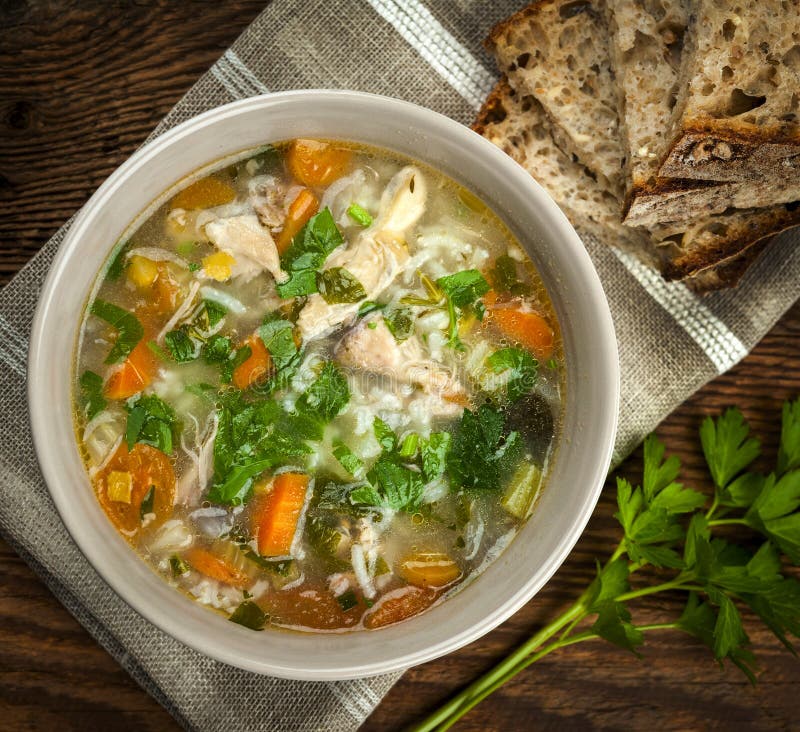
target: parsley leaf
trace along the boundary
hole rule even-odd
[[[79,380],[79,384],[81,389],[81,395],[85,405],[87,420],[91,420],[99,413],[105,409],[107,402],[103,395],[103,380],[98,374],[89,370],[84,371]]]
[[[172,408],[156,395],[136,395],[125,403],[128,414],[125,437],[129,451],[137,443],[143,443],[154,447],[168,455],[172,455],[175,431],[178,421]]]
[[[312,217],[294,238],[286,251],[281,256],[281,266],[290,275],[286,281],[277,284],[277,290],[280,297],[285,298],[307,295],[317,291],[316,272],[323,264],[332,251],[342,244],[344,240],[336,225],[329,209],[325,209]]]
[[[716,486],[721,489],[728,485],[730,481],[756,459],[760,453],[760,442],[753,438],[748,438],[749,429],[739,409],[729,409],[716,421],[707,416],[700,429],[700,437],[705,457]]]
[[[450,432],[431,432],[428,438],[423,438],[421,442],[420,450],[423,474],[428,482],[441,478],[446,469],[447,462],[447,456],[450,449],[451,439]]]
[[[475,269],[471,269],[444,276],[436,280],[437,285],[456,307],[462,308],[466,307],[487,293],[491,288],[481,273]]]
[[[464,350],[463,346],[458,335],[458,314],[457,309],[463,309],[474,305],[476,300],[484,295],[491,289],[489,284],[478,270],[465,270],[439,278],[436,282],[437,289],[444,293],[449,318],[448,335],[448,345],[457,350]]]
[[[639,656],[637,647],[643,644],[644,638],[643,632],[631,624],[631,614],[622,603],[608,601],[600,605],[597,611],[598,616],[591,628],[597,635],[614,644]]]
[[[185,329],[181,328],[169,332],[164,336],[165,343],[172,357],[176,362],[181,363],[189,362],[195,360],[198,355],[198,350],[197,345],[194,340],[190,338]]]
[[[271,468],[286,464],[297,464],[313,450],[305,441],[308,437],[307,427],[304,421],[288,413],[274,400],[247,401],[241,392],[232,392],[221,397],[218,407],[218,429],[214,444],[214,482],[207,496],[210,501],[223,504],[238,505],[246,502],[250,497],[254,478]]]
[[[299,412],[313,417],[321,423],[328,423],[346,407],[350,399],[350,391],[347,379],[341,370],[331,361],[325,361],[316,379],[297,401],[297,408]]]
[[[800,468],[800,397],[793,402],[787,402],[783,405],[782,416],[782,426],[779,451],[777,461],[777,473],[781,475],[789,470]]]
[[[334,456],[348,474],[354,477],[359,477],[363,471],[364,465],[363,461],[341,440],[338,440],[333,443],[332,452]]]
[[[506,396],[509,401],[515,401],[531,391],[535,385],[538,375],[538,361],[526,350],[508,346],[493,353],[487,359],[487,365],[496,374],[506,373],[508,375],[505,385]]]
[[[521,440],[518,432],[507,430],[502,412],[489,404],[483,404],[475,412],[465,408],[452,440],[452,446],[447,459],[448,473],[455,488],[489,491],[499,489],[506,474],[518,456],[521,449]]]
[[[126,358],[143,337],[144,330],[140,322],[133,314],[114,304],[97,298],[91,305],[90,312],[108,323],[118,331],[118,336],[105,361],[106,364],[118,363]]]
[[[252,600],[248,599],[243,601],[229,617],[230,621],[244,626],[252,630],[259,631],[263,629],[268,621],[269,617],[260,607],[257,603]]]
[[[409,338],[413,332],[414,326],[414,320],[410,309],[405,307],[391,307],[384,310],[383,317],[384,322],[389,330],[397,341],[401,342]]]
[[[230,358],[232,351],[232,343],[230,338],[222,335],[214,335],[203,344],[201,351],[201,355],[204,361],[209,364],[222,363],[226,362]]]
[[[360,281],[348,270],[343,267],[332,267],[316,273],[316,286],[319,293],[328,304],[349,303],[356,303],[366,298],[366,292]]]
[[[387,508],[399,511],[413,511],[420,507],[424,486],[421,474],[395,461],[391,456],[382,455],[367,473],[367,480],[369,484],[355,489],[350,494],[350,499],[353,503],[382,508]]]

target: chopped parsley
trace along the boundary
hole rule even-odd
[[[103,395],[103,380],[97,373],[88,370],[83,372],[79,380],[82,399],[85,404],[86,414],[87,420],[91,420],[99,413],[105,409],[107,402]]]
[[[351,303],[361,302],[366,296],[366,292],[360,281],[348,270],[342,267],[333,267],[317,273],[316,282],[318,292],[328,304]]]
[[[499,350],[491,354],[487,359],[487,365],[496,374],[507,374],[507,379],[505,385],[505,392],[508,400],[514,402],[532,390],[536,383],[538,375],[538,362],[527,350],[513,347],[507,347]]]
[[[177,427],[178,421],[173,409],[155,394],[132,396],[126,403],[125,407],[128,412],[125,435],[125,440],[130,451],[136,443],[143,443],[154,447],[167,455],[171,455],[173,451],[174,438]]]
[[[287,280],[277,284],[278,295],[283,298],[302,296],[317,292],[317,273],[333,250],[342,244],[344,240],[335,223],[329,209],[325,208],[310,219],[294,238],[286,251],[281,257],[282,268],[290,274]]]
[[[118,336],[105,361],[106,364],[118,363],[126,358],[143,337],[145,331],[138,319],[130,312],[112,303],[97,298],[91,305],[90,312],[105,321],[118,331]]]
[[[373,218],[366,209],[354,202],[347,210],[348,216],[356,223],[364,227],[369,227],[373,222]]]

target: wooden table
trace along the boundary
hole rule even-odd
[[[6,282],[137,146],[185,91],[208,68],[262,8],[264,0],[143,2],[113,0],[5,0],[0,6],[0,280]],[[758,688],[753,690],[737,670],[718,670],[707,651],[682,636],[666,634],[647,646],[642,662],[607,645],[585,644],[550,656],[474,710],[457,728],[464,730],[582,729],[798,729],[800,666],[767,632],[751,634],[764,671]],[[175,730],[178,726],[75,621],[9,547],[0,540],[0,729]],[[431,709],[506,654],[544,620],[578,594],[592,576],[594,557],[604,557],[615,540],[613,490],[608,487],[582,540],[555,578],[528,606],[494,632],[457,653],[407,672],[367,723],[367,730],[397,729]],[[776,445],[781,400],[800,393],[800,306],[795,306],[741,365],[711,383],[673,413],[657,431],[670,450],[683,459],[685,483],[707,487],[695,432],[702,417],[732,403],[741,406],[771,455]],[[665,598],[642,608],[646,617],[679,613],[680,598]],[[622,469],[636,478],[641,464],[639,452]]]

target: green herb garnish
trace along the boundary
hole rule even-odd
[[[166,454],[171,455],[173,451],[174,435],[178,422],[173,409],[155,394],[133,396],[125,404],[128,413],[125,436],[126,442],[130,451],[136,443],[143,443],[154,447]]]
[[[726,660],[739,668],[755,684],[755,661],[740,610],[748,609],[794,654],[793,638],[800,638],[800,582],[782,570],[781,552],[796,565],[800,559],[800,399],[784,405],[781,441],[774,471],[766,475],[751,470],[760,452],[759,442],[749,436],[749,429],[739,410],[731,409],[716,419],[706,418],[699,433],[714,488],[713,500],[676,482],[681,467],[677,458],[664,459],[665,448],[653,434],[645,440],[643,480],[637,488],[625,479],[617,478],[617,518],[623,530],[623,537],[607,563],[598,566],[596,578],[572,606],[548,623],[506,659],[414,728],[419,732],[447,729],[483,698],[539,659],[560,648],[601,638],[636,654],[648,634],[679,630],[707,645],[720,665]],[[684,612],[663,622],[638,624],[630,607],[635,600],[665,592],[685,594]],[[743,543],[733,543],[731,529],[749,530]],[[634,586],[632,578],[645,574]],[[716,533],[725,529],[725,539]]]
[[[81,389],[81,396],[85,406],[87,420],[91,420],[99,413],[105,409],[107,401],[103,395],[103,379],[95,372],[88,370],[83,372],[79,380],[79,384]]]
[[[155,494],[156,487],[151,485],[145,494],[140,505],[140,519],[143,520],[149,514],[153,513]]]
[[[448,337],[448,345],[457,350],[464,350],[463,346],[458,335],[458,326],[459,310],[463,310],[471,307],[475,308],[478,299],[484,295],[491,289],[489,284],[478,270],[473,269],[459,272],[438,279],[435,283],[444,294],[449,318]],[[479,309],[482,317],[483,310]]]
[[[488,404],[483,404],[474,412],[469,409],[465,409],[452,439],[452,446],[448,455],[447,466],[453,489],[463,488],[468,490],[487,491],[498,490],[501,486],[503,479],[519,455],[522,446],[519,433],[506,428],[504,415],[502,411]]]
[[[259,631],[263,630],[270,617],[252,600],[246,598],[229,617],[230,621],[241,625],[253,630]]]
[[[201,349],[201,356],[206,363],[213,364],[219,364],[224,363],[231,357],[232,349],[232,343],[230,338],[222,335],[213,335],[203,345]]]
[[[357,606],[358,602],[357,596],[353,590],[348,590],[335,598],[343,611],[346,612]]]
[[[118,336],[105,361],[106,364],[118,363],[126,358],[143,337],[144,330],[140,322],[133,314],[114,304],[97,298],[91,305],[90,312],[108,323],[118,331]]]
[[[180,328],[166,333],[164,340],[173,360],[179,363],[184,363],[192,361],[196,359],[198,354],[198,344],[189,336],[184,328]]]
[[[338,439],[333,445],[332,453],[336,459],[348,474],[354,477],[358,477],[364,469],[364,462],[345,444]]]
[[[177,578],[184,575],[190,571],[191,567],[184,559],[177,555],[172,555],[169,560],[170,567],[173,577]]]
[[[385,310],[383,314],[383,320],[387,327],[398,342],[401,342],[409,338],[413,332],[414,324],[414,320],[410,309],[406,307],[390,307]]]
[[[281,257],[282,268],[289,273],[289,279],[276,285],[279,296],[285,298],[307,295],[317,291],[316,274],[332,251],[342,244],[344,240],[335,223],[329,209],[325,209],[312,217],[295,237],[287,250]]]
[[[513,347],[508,347],[496,351],[487,358],[487,365],[496,374],[508,373],[505,385],[505,392],[508,400],[514,402],[532,390],[536,383],[538,374],[538,361],[526,350]]]
[[[366,298],[366,292],[362,284],[353,274],[343,267],[333,267],[316,273],[316,285],[319,293],[328,304],[348,303],[356,303]]]
[[[368,227],[373,223],[373,219],[369,212],[357,203],[353,203],[347,210],[348,216],[355,222],[364,227]]]

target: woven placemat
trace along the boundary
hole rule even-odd
[[[254,675],[208,659],[160,632],[123,603],[93,570],[70,539],[51,502],[38,469],[29,428],[25,384],[27,342],[39,290],[70,223],[66,224],[0,294],[0,365],[3,383],[0,405],[4,449],[0,458],[0,531],[87,630],[186,728],[205,730],[353,730],[368,716],[399,675],[331,683],[295,682]],[[278,0],[270,4],[205,76],[192,88],[160,124],[151,137],[210,108],[242,97],[291,88],[346,88],[390,95],[425,105],[468,124],[496,78],[493,65],[479,44],[491,26],[518,8],[520,3],[446,0],[427,7],[416,1],[377,0],[336,2]],[[668,284],[632,259],[591,238],[584,238],[607,294],[617,330],[623,378],[616,460],[624,456],[665,416],[705,382],[739,362],[800,294],[800,251],[797,233],[780,236],[736,290],[699,299],[681,284]]]

